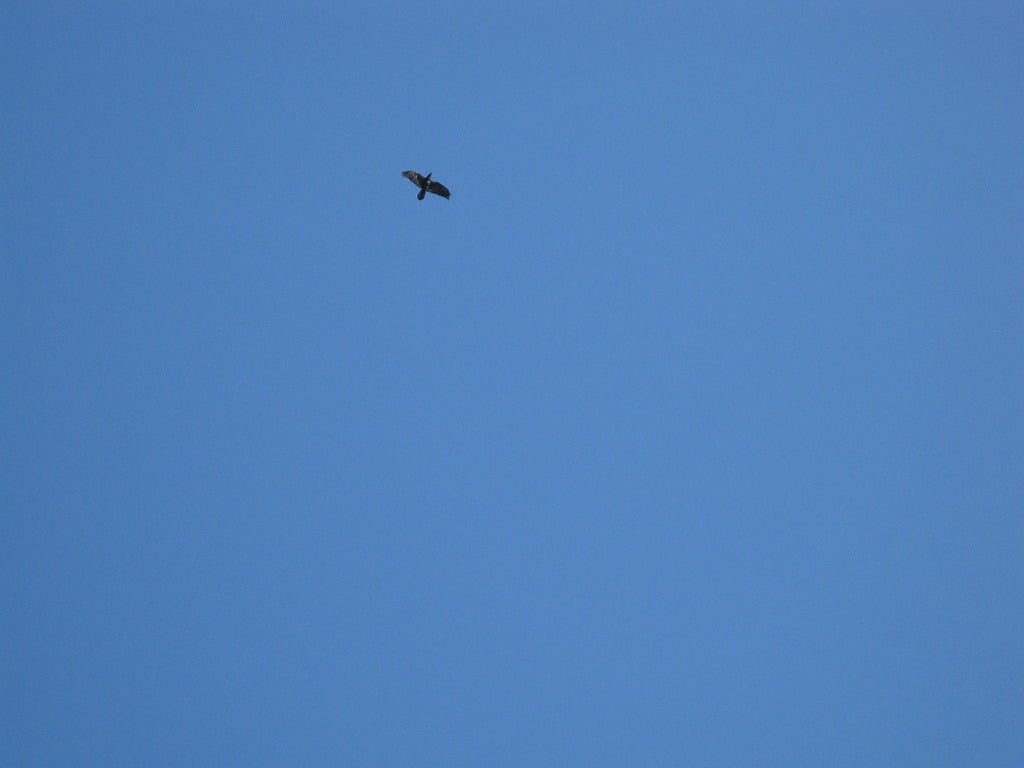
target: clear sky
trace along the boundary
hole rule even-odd
[[[0,519],[0,764],[12,766],[839,766],[1024,766],[1024,6],[1017,2],[637,3],[340,3],[262,4],[6,3],[0,14],[2,508]],[[453,194],[418,202],[405,170],[431,171]]]

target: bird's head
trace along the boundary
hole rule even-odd
[[[425,180],[429,181],[431,179],[432,173],[433,172],[427,172],[429,173],[425,176]]]

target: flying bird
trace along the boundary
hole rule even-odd
[[[410,171],[402,172],[402,175],[420,188],[418,196],[418,200],[423,200],[427,192],[433,193],[448,199],[450,198],[450,192],[446,187],[438,182],[431,179],[432,171],[424,176],[415,171]]]

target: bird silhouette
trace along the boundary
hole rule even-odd
[[[450,199],[450,192],[446,187],[438,182],[431,179],[432,171],[425,176],[417,172],[409,170],[402,173],[402,175],[420,188],[418,196],[418,200],[423,200],[427,192],[441,196],[447,199]]]

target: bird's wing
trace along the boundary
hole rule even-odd
[[[403,176],[418,186],[420,186],[422,181],[422,176],[418,172],[409,170],[402,173],[402,177]]]
[[[428,185],[428,191],[446,198],[450,198],[450,192],[446,187],[438,182],[431,180]]]

